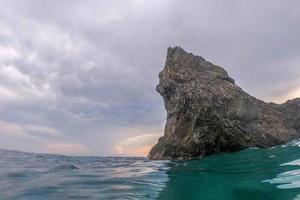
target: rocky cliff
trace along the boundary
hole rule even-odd
[[[211,63],[200,57],[186,52],[180,47],[168,48],[165,66],[163,70],[159,73],[159,83],[156,88],[163,98],[167,114],[167,119],[164,136],[160,138],[158,142],[151,150],[148,155],[149,159],[188,159],[223,152],[232,152],[244,149],[248,147],[267,147],[287,142],[300,136],[300,99],[290,100],[283,104],[267,103],[249,95],[236,85],[234,80],[230,77],[224,69]]]

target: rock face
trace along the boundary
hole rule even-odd
[[[211,63],[200,57],[186,52],[180,47],[169,48],[164,69],[159,74],[159,83],[156,88],[163,98],[167,114],[167,119],[164,136],[160,138],[158,142],[151,150],[148,155],[148,159],[188,159],[223,152],[233,152],[249,147],[267,147],[284,143],[297,138],[300,136],[300,99],[290,100],[283,104],[267,103],[249,95],[236,85],[234,80],[230,77],[224,69]]]

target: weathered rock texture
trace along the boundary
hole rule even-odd
[[[249,147],[267,147],[287,142],[300,136],[300,99],[290,100],[283,104],[267,103],[257,99],[248,94],[235,84],[234,80],[230,77],[224,69],[211,63],[200,57],[186,52],[180,47],[174,48],[169,48],[164,69],[159,74],[159,83],[156,89],[160,93],[164,100],[165,107],[167,112],[167,119],[164,136],[160,138],[158,142],[150,151],[148,157],[151,159],[188,159],[223,152],[234,152]]]

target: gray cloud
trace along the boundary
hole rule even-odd
[[[300,4],[295,1],[241,1],[236,0],[220,2],[215,0],[199,1],[161,0],[149,1],[140,0],[122,1],[5,1],[1,0],[0,29],[0,118],[4,125],[14,131],[16,126],[26,135],[26,146],[20,144],[22,139],[18,142],[9,142],[9,137],[6,132],[0,141],[0,147],[15,148],[31,151],[52,151],[56,148],[71,154],[70,148],[77,147],[82,150],[81,154],[111,154],[115,152],[114,145],[130,137],[162,133],[165,115],[161,99],[154,89],[157,82],[157,74],[162,68],[167,47],[178,45],[226,68],[235,80],[251,94],[269,101],[281,101],[299,94],[300,73],[298,69],[299,57],[299,38]],[[41,147],[36,143],[43,143],[45,148]],[[6,127],[2,132],[10,130]]]

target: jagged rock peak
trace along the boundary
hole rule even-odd
[[[300,133],[300,110],[299,99],[292,100],[280,105],[272,103],[266,103],[251,96],[238,87],[233,80],[222,67],[217,66],[205,60],[204,58],[188,53],[180,47],[168,48],[165,66],[163,70],[159,73],[159,83],[156,88],[163,98],[165,107],[167,112],[167,117],[164,135],[150,151],[148,157],[151,159],[188,159],[196,157],[201,157],[216,153],[237,151],[249,147],[267,147],[283,143],[299,137]]]
[[[227,72],[224,69],[209,62],[200,56],[195,55],[191,53],[187,53],[185,50],[180,47],[169,47],[167,53],[165,66],[166,66],[184,74],[184,72],[187,73],[191,72],[196,73],[202,73],[208,75],[208,77],[213,78],[223,78],[223,79],[231,82],[234,83],[234,80],[228,76]],[[212,76],[215,75],[215,77]]]
[[[205,61],[205,59],[200,56],[195,55],[191,53],[187,53],[184,49],[178,46],[174,47],[169,47],[167,51],[167,57],[166,61],[168,62],[169,61],[173,61],[171,60],[175,61],[177,60],[183,55],[193,56],[193,57],[197,58],[202,61]]]

